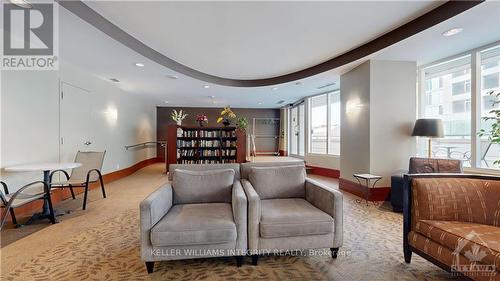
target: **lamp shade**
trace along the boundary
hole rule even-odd
[[[412,134],[412,136],[432,137],[436,138],[440,138],[444,136],[443,129],[443,124],[441,119],[432,119],[428,118],[430,119],[418,119],[415,124]]]

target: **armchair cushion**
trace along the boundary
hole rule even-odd
[[[266,238],[287,237],[333,233],[333,218],[326,213],[315,207],[305,200],[298,198],[292,199],[274,199],[262,200],[262,215],[260,225],[260,236]]]
[[[199,245],[218,244],[230,242],[235,242],[237,237],[236,226],[233,217],[231,204],[223,203],[205,203],[201,204],[188,204],[174,205],[170,210],[151,230],[151,244],[158,247],[165,246]]]
[[[173,183],[172,183],[174,194],[174,204],[201,203],[230,203],[232,196],[232,189],[235,173],[233,169],[225,169],[201,171],[183,170],[176,169],[173,175]]]
[[[261,200],[267,199],[284,198],[305,198],[305,182],[306,174],[305,167],[301,165],[295,166],[287,166],[265,167],[253,167],[251,172],[249,175],[249,180],[252,185],[259,196]]]

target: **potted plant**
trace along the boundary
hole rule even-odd
[[[207,122],[208,124],[208,119],[206,115],[197,115],[196,117],[196,121],[198,122],[200,127],[203,127]]]
[[[226,127],[230,125],[231,123],[231,119],[237,118],[236,117],[236,116],[229,106],[228,107],[224,107],[224,108],[220,115],[222,115],[217,119],[217,123],[221,123]]]
[[[182,121],[189,115],[182,112],[184,111],[181,110],[178,112],[174,109],[172,113],[171,112],[171,117],[173,121],[175,121],[178,126],[180,126],[182,125]]]
[[[491,126],[488,130],[482,129],[479,131],[478,135],[482,137],[483,136],[487,136],[489,141],[493,144],[500,145],[500,109],[497,108],[496,105],[500,104],[500,91],[494,92],[496,91],[492,91],[487,94],[494,97],[492,104],[493,109],[489,111],[489,116],[482,117],[482,120],[486,122],[491,122]],[[497,165],[500,166],[500,159],[498,159],[493,162],[493,165]]]
[[[239,117],[236,122],[236,126],[238,130],[246,131],[246,130],[248,126],[248,120],[244,117]]]

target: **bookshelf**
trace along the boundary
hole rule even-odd
[[[205,164],[228,163],[240,163],[246,161],[246,135],[244,131],[238,130],[234,127],[196,127],[169,125],[167,142],[168,152],[168,164]]]

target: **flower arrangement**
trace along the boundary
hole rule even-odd
[[[236,116],[229,106],[225,107],[224,108],[220,115],[222,115],[217,119],[217,123],[221,123],[221,121],[223,125],[226,126],[230,125],[232,119],[236,118]]]
[[[208,123],[208,119],[206,115],[197,115],[196,117],[196,121],[198,122],[201,127],[202,127],[206,124],[204,123]]]
[[[181,110],[178,112],[174,109],[172,113],[171,112],[171,117],[173,121],[175,121],[177,125],[181,126],[182,122],[188,115],[188,114],[183,113],[183,111]]]

